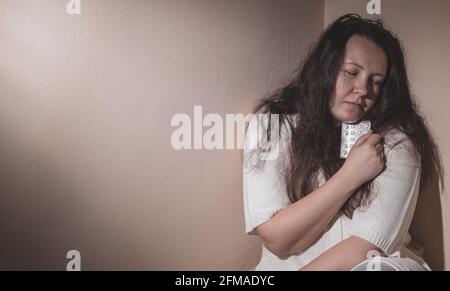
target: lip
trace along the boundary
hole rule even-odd
[[[351,102],[343,102],[350,105],[355,106],[359,109],[362,110],[363,109],[361,105],[357,103]]]

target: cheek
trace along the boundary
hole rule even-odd
[[[352,88],[350,83],[346,78],[340,77],[339,77],[336,82],[335,89],[335,101],[338,102],[342,101],[350,92],[351,94],[351,88]]]
[[[379,94],[380,95],[381,88],[377,87],[373,89],[374,93],[374,95],[377,97],[374,99],[378,98]]]
[[[366,110],[370,110],[375,104],[377,100],[377,98],[373,98],[375,99],[366,99],[366,106],[367,106]]]

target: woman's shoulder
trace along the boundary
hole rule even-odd
[[[407,134],[404,133],[401,129],[397,128],[391,128],[383,131],[381,134],[383,138],[384,143],[391,148],[398,147],[414,147],[414,145],[412,141]]]
[[[391,128],[382,133],[383,139],[386,158],[387,158],[387,162],[394,163],[398,165],[403,165],[420,166],[420,155],[414,143],[408,135],[404,133],[401,129],[397,128]]]
[[[289,150],[289,146],[291,141],[292,131],[289,120],[290,117],[285,116],[284,120],[280,120],[279,115],[265,113],[261,114],[256,113],[251,117],[247,130],[245,141],[245,147],[246,151],[258,150],[273,155],[277,160],[279,156],[286,154]]]
[[[260,111],[255,112],[250,119],[247,131],[247,134],[253,135],[260,134],[267,132],[270,128],[271,138],[272,142],[276,142],[280,140],[285,140],[289,139],[292,133],[292,129],[291,126],[295,126],[298,118],[298,114],[271,114]]]
[[[258,165],[262,161],[270,161],[280,163],[281,167],[284,167],[288,161],[288,155],[292,132],[288,121],[290,117],[285,115],[286,118],[281,123],[279,115],[256,112],[251,118],[247,129],[245,141],[244,153],[248,155],[251,165]]]

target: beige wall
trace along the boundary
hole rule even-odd
[[[450,104],[448,97],[450,90],[449,78],[450,74],[450,40],[447,35],[450,27],[450,1],[444,0],[421,1],[417,0],[396,0],[394,1],[382,1],[382,16],[389,28],[393,30],[401,39],[405,47],[409,64],[409,72],[413,91],[422,105],[422,109],[439,144],[445,168],[450,169],[450,133],[448,129],[450,118],[448,111]],[[450,207],[448,190],[450,187],[448,174],[446,180],[446,191],[441,193],[437,187],[423,189],[411,232],[425,247],[425,255],[430,265],[436,269],[445,269],[450,270]],[[356,0],[325,0],[325,25],[344,13],[355,12],[367,17],[365,6],[368,1]]]
[[[248,113],[257,98],[284,80],[297,64],[301,54],[323,26],[323,1],[216,0],[82,1],[82,15],[70,16],[65,13],[66,0],[0,0],[0,229],[0,269],[65,269],[67,250],[76,249],[82,253],[82,268],[92,270],[111,269],[182,270],[190,269],[245,270],[254,265],[259,257],[259,240],[244,235],[240,151],[174,151],[169,144],[173,129],[169,122],[175,113],[185,112],[192,116],[194,105],[202,105],[205,113]]]

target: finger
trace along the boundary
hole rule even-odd
[[[371,130],[365,134],[361,136],[360,137],[355,143],[353,146],[353,147],[357,147],[359,146],[368,140],[373,133],[373,131]]]
[[[382,142],[382,138],[381,135],[377,134],[372,134],[374,135],[371,135],[369,139],[367,141],[368,144],[374,146],[381,143]]]
[[[377,151],[379,153],[383,154],[384,150],[384,148],[382,144],[381,143],[376,145]]]

